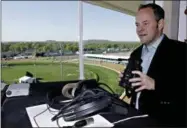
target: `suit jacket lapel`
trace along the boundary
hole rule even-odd
[[[154,55],[152,60],[148,69],[147,75],[150,75],[154,72],[152,72],[154,69],[155,64],[156,66],[156,62],[158,62],[160,57],[164,56],[159,54],[162,53],[162,55],[164,50],[165,52],[165,46],[164,48],[165,44],[166,43],[167,43],[169,39],[168,39],[166,35],[164,35],[164,37],[160,44],[159,45],[155,53],[155,55]]]
[[[142,45],[137,49],[136,54],[135,52],[132,58],[137,59],[141,59],[141,56],[143,45]]]
[[[136,59],[141,59],[141,54],[143,46],[144,45],[141,45],[132,56],[131,58]],[[134,92],[131,99],[131,102],[130,102],[133,107],[135,108],[136,98],[137,93],[135,92]]]

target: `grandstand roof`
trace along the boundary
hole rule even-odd
[[[119,1],[113,0],[108,1],[110,0],[106,1],[102,0],[98,1],[100,0],[96,1],[91,0],[87,1],[83,1],[94,5],[96,5],[102,7],[107,8],[111,10],[113,10],[123,13],[130,15],[135,16],[137,10],[140,4],[144,3],[144,1],[143,0],[133,1],[121,1],[123,0]]]

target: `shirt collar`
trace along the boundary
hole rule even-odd
[[[143,46],[149,50],[147,51],[149,51],[154,48],[155,49],[157,49],[158,46],[161,42],[164,36],[164,34],[162,34],[156,41],[149,43],[151,44],[145,45]]]

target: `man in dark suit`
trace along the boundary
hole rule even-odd
[[[148,4],[146,5],[141,5],[138,10],[136,17],[136,30],[142,44],[142,45],[132,52],[130,56],[131,59],[142,59],[142,71],[132,71],[133,74],[139,75],[139,77],[128,79],[134,89],[135,87],[135,93],[131,98],[131,105],[137,109],[147,114],[158,121],[162,127],[182,127],[186,126],[186,77],[186,50],[187,46],[186,43],[173,40],[169,39],[163,32],[164,26],[164,10],[159,6],[155,4]],[[122,77],[122,74],[119,76]]]

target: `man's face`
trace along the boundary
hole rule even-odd
[[[153,41],[158,37],[161,32],[161,30],[158,25],[158,22],[156,21],[154,13],[152,9],[150,8],[146,8],[142,9],[137,12],[136,19],[136,31],[138,36],[139,36],[141,43],[146,44],[148,44]]]

